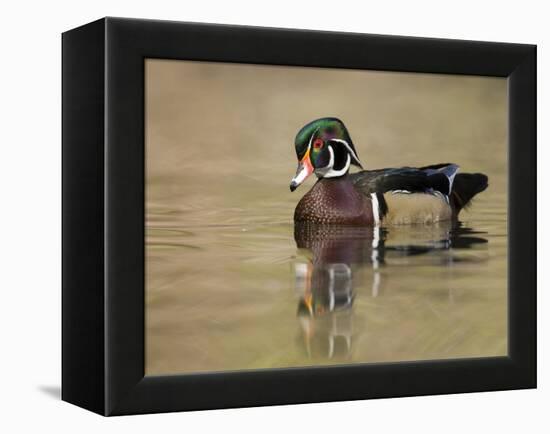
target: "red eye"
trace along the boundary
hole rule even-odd
[[[323,146],[323,142],[322,139],[318,138],[313,143],[314,150],[315,149],[319,149]]]

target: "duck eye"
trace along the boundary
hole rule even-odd
[[[319,149],[323,146],[323,142],[322,139],[318,138],[313,143],[313,148],[318,150]]]

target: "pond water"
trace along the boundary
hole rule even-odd
[[[150,60],[146,64],[146,372],[149,376],[198,372],[493,356],[507,355],[507,227],[506,80],[498,78],[430,75]],[[450,162],[460,164],[462,172],[483,172],[489,176],[489,188],[476,197],[470,209],[460,214],[461,223],[380,228],[295,227],[292,214],[299,199],[315,182],[310,178],[293,194],[288,187],[297,165],[292,142],[298,129],[310,120],[327,115],[338,116],[346,123],[364,166],[369,169]]]
[[[287,210],[290,205],[256,201],[253,213],[247,208],[201,208],[199,204],[174,208],[152,206],[148,215],[147,238],[147,373],[152,374],[230,370],[369,362],[379,362],[505,355],[507,351],[506,217],[504,205],[493,197],[491,203],[479,198],[475,213],[465,213],[465,220],[458,225],[444,224],[387,228],[363,228],[295,226],[281,210]]]

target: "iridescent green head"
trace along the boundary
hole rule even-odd
[[[341,120],[331,117],[316,119],[304,126],[297,134],[295,141],[296,154],[299,162],[297,171],[289,186],[292,192],[313,172],[320,178],[337,177],[347,174],[351,164],[362,167],[347,129]]]

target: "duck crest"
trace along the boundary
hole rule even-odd
[[[349,176],[346,175],[338,178],[320,178],[316,183],[302,198],[299,202],[295,210],[294,219],[296,221],[323,224],[366,225],[370,225],[375,224],[372,209],[372,201],[357,190]]]

